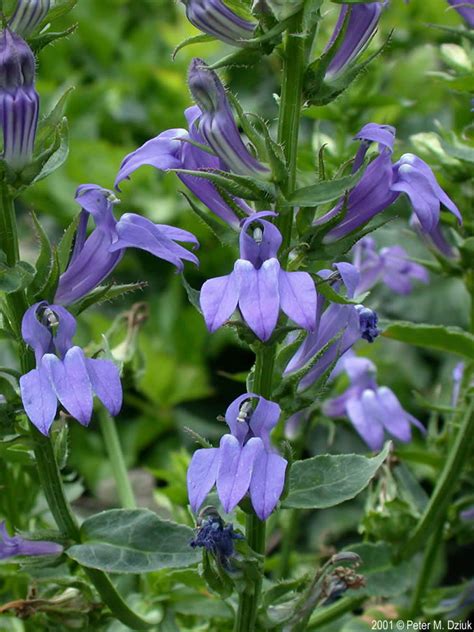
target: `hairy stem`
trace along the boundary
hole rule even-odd
[[[129,478],[115,422],[115,420],[102,408],[98,416],[101,431],[111,466],[116,485],[117,493],[122,507],[126,509],[133,509],[137,507],[133,490]]]
[[[49,437],[42,435],[32,424],[30,428],[33,442],[33,448],[40,482],[50,510],[62,534],[75,542],[80,542],[80,530],[65,494],[60,472],[52,443]],[[130,610],[119,594],[106,574],[96,569],[83,568],[99,594],[114,616],[131,629],[138,630],[147,629],[152,625]],[[0,249],[5,253],[7,264],[13,267],[19,260],[19,246],[13,197],[7,186],[2,184],[0,195]],[[34,359],[21,337],[21,321],[24,313],[29,306],[25,292],[20,290],[6,295],[7,315],[11,326],[17,337],[21,368],[23,375],[34,368]]]
[[[278,140],[283,146],[287,164],[287,176],[281,186],[282,197],[286,197],[294,190],[296,181],[296,164],[302,100],[303,79],[305,64],[306,41],[302,36],[302,13],[295,15],[288,28],[285,38],[284,59],[282,73],[282,85],[278,134]],[[261,575],[255,582],[251,590],[245,591],[240,595],[237,615],[233,632],[254,632],[256,624],[262,581]],[[270,400],[272,396],[272,381],[276,350],[275,345],[263,346],[257,354],[255,371],[254,392]],[[246,536],[249,544],[255,552],[264,555],[265,551],[265,524],[254,513],[246,518]],[[277,224],[283,236],[282,251],[286,250],[291,241],[293,222],[293,212],[280,213]],[[286,265],[287,258],[281,261],[282,266]]]

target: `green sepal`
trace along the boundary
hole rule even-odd
[[[209,180],[219,188],[223,189],[232,195],[246,199],[256,201],[266,201],[264,202],[274,201],[276,197],[275,187],[271,184],[260,179],[244,176],[232,174],[228,172],[218,170],[206,171],[201,171],[182,169],[175,169],[174,172]]]
[[[331,202],[340,198],[347,192],[356,186],[364,174],[366,169],[365,163],[356,173],[332,180],[322,181],[316,184],[295,191],[289,198],[288,202],[291,206],[298,207],[314,207]]]
[[[42,295],[43,290],[47,283],[50,275],[53,264],[52,248],[48,237],[42,226],[39,222],[35,213],[31,212],[35,231],[39,241],[40,247],[40,251],[37,259],[35,263],[36,273],[31,283],[28,288],[28,295],[31,300],[30,302],[34,302],[34,299]]]
[[[117,284],[111,283],[107,285],[97,287],[80,300],[72,305],[69,309],[75,316],[77,316],[84,311],[94,305],[101,304],[105,302],[111,301],[128,293],[140,290],[147,286],[147,282],[134,282],[136,283],[122,284]]]
[[[188,203],[191,209],[209,229],[219,241],[222,244],[232,244],[235,239],[235,231],[229,230],[228,226],[218,221],[207,212],[203,211],[192,199],[186,192],[181,191],[181,193]]]
[[[65,230],[57,246],[57,249],[61,274],[65,271],[68,265],[70,258],[73,244],[81,213],[78,213],[73,219]]]
[[[202,34],[190,37],[189,37],[184,40],[177,45],[173,51],[172,56],[173,61],[179,52],[186,47],[192,45],[203,43],[216,42],[217,40],[216,38],[210,35],[206,34]]]
[[[79,25],[76,23],[63,31],[57,32],[52,32],[48,31],[44,33],[38,35],[30,39],[29,42],[31,48],[36,55],[39,52],[48,45],[60,39],[67,37],[76,31]]]
[[[183,274],[181,274],[181,278],[183,286],[185,290],[189,301],[194,308],[202,315],[202,311],[200,305],[200,291],[194,289],[190,285]]]
[[[229,576],[218,562],[212,557],[208,551],[203,550],[202,572],[202,576],[211,590],[223,599],[230,597],[234,590],[234,585]]]
[[[366,299],[370,292],[366,292],[354,298],[350,298],[343,296],[337,292],[336,292],[327,279],[320,279],[316,283],[316,287],[319,294],[321,294],[330,301],[334,303],[345,305],[358,305],[362,303]]]

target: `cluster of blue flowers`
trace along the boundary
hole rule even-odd
[[[307,390],[362,338],[371,343],[378,334],[376,313],[363,305],[332,303],[317,292],[315,281],[330,283],[335,291],[343,290],[350,300],[382,280],[393,291],[402,294],[410,292],[413,280],[428,282],[426,269],[410,261],[404,249],[398,246],[377,251],[372,239],[361,241],[355,250],[353,263],[339,262],[312,277],[308,272],[284,270],[278,256],[283,237],[274,222],[276,214],[273,210],[255,211],[245,200],[225,193],[211,181],[185,171],[209,173],[215,171],[268,181],[272,175],[268,166],[258,159],[242,138],[226,91],[218,75],[200,59],[193,59],[189,69],[189,88],[196,104],[186,110],[187,129],[167,129],[124,158],[115,181],[115,191],[141,166],[150,165],[161,171],[175,171],[184,185],[213,213],[239,233],[240,255],[227,275],[205,281],[200,294],[200,304],[207,327],[212,332],[222,327],[236,311],[261,343],[271,340],[282,312],[307,334],[286,365],[284,376],[295,374],[311,362],[311,367],[297,384],[300,392]],[[82,299],[110,276],[128,248],[142,249],[182,270],[185,261],[198,264],[197,256],[179,243],[199,246],[194,235],[176,227],[157,224],[135,213],[124,213],[118,220],[113,213],[118,200],[114,192],[94,184],[84,184],[77,188],[76,200],[81,210],[71,258],[59,281],[53,305],[42,300],[28,309],[23,318],[22,335],[35,354],[36,368],[21,377],[21,395],[28,419],[43,433],[48,435],[59,405],[71,416],[86,426],[91,420],[94,393],[113,416],[121,410],[122,394],[118,369],[110,359],[89,358],[72,342],[77,323],[66,307]],[[196,450],[187,474],[190,506],[197,511],[215,484],[224,511],[231,512],[247,493],[260,520],[268,518],[281,497],[288,462],[273,448],[270,436],[281,415],[280,405],[251,392],[239,396],[227,409],[225,419],[231,433],[223,435],[219,447]],[[313,225],[332,224],[324,239],[327,243],[347,236],[392,205],[402,193],[409,197],[419,229],[435,244],[442,243],[439,228],[441,205],[461,221],[459,210],[437,182],[429,166],[412,153],[393,161],[395,128],[370,122],[354,138],[361,144],[354,159],[353,172],[363,168],[371,144],[378,143],[378,154],[368,165],[356,186]],[[3,158],[12,169],[19,171],[32,160],[38,115],[34,55],[22,37],[40,24],[50,3],[39,2],[27,11],[20,7],[0,36],[0,109],[4,143]],[[343,365],[352,382],[346,393],[326,403],[325,412],[331,416],[347,415],[371,450],[381,447],[385,430],[401,441],[410,441],[412,425],[421,425],[402,408],[391,391],[374,383],[374,366],[367,360],[348,358]],[[326,72],[328,82],[341,75],[374,34],[386,1],[342,6],[339,19],[326,49],[333,56]],[[187,16],[199,29],[241,48],[254,36],[257,25],[234,14],[221,0],[185,0]],[[270,11],[280,18],[288,16],[299,3],[264,2],[255,3],[259,11]],[[473,10],[450,2],[469,22]],[[90,217],[95,225],[88,236],[87,230]]]

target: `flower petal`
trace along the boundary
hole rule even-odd
[[[381,408],[381,416],[380,421],[391,435],[401,441],[406,443],[411,440],[411,428],[407,413],[404,410],[394,393],[387,387],[380,387],[377,391],[377,398]]]
[[[179,270],[183,269],[182,259],[190,261],[197,265],[198,261],[197,257],[180,245],[175,243],[169,235],[169,227],[165,226],[163,230],[159,224],[155,224],[148,219],[132,213],[126,213],[120,219],[116,225],[116,231],[118,238],[109,249],[111,252],[129,247],[139,248],[152,254],[175,265]],[[187,233],[186,241],[192,241],[190,233]],[[196,239],[193,243],[197,243]]]
[[[93,390],[110,414],[114,416],[120,412],[123,397],[120,377],[118,369],[112,361],[104,359],[95,359],[85,358],[86,367],[90,382]]]
[[[259,402],[250,419],[250,428],[255,436],[261,438],[266,449],[270,450],[270,432],[277,425],[281,413],[281,409],[279,405],[262,397],[259,397]]]
[[[256,270],[250,262],[240,259],[235,263],[234,272],[240,282],[239,307],[243,317],[252,331],[263,341],[268,340],[271,336],[278,320],[280,301],[278,282],[280,267],[278,260],[273,258],[264,262],[260,269]]]
[[[217,477],[217,489],[219,498],[226,513],[230,513],[245,495],[249,487],[256,459],[260,456],[263,451],[263,446],[262,441],[258,438],[251,438],[243,448],[235,437],[227,434],[222,437],[219,450],[220,455],[218,472]]]
[[[380,415],[377,409],[378,405],[374,391],[369,390],[365,390],[360,399],[352,399],[347,402],[347,413],[349,418],[357,431],[362,438],[372,450],[378,450],[382,447],[384,438],[384,428],[380,421]]]
[[[42,365],[47,373],[57,397],[69,414],[84,425],[88,425],[92,416],[93,404],[93,399],[91,383],[86,367],[84,353],[79,347],[73,346],[66,354],[63,361],[51,354],[46,354],[42,360]]]
[[[280,499],[285,483],[285,474],[287,465],[287,461],[278,454],[266,452],[262,452],[255,461],[252,477],[250,484],[250,495],[253,507],[258,517],[262,520],[266,520],[272,512]]]
[[[310,275],[305,272],[287,272],[280,269],[279,280],[280,304],[282,311],[298,325],[310,331],[314,331],[316,327],[317,295],[314,283]]]
[[[29,419],[38,429],[43,434],[48,436],[50,428],[55,418],[57,409],[57,397],[48,378],[48,373],[41,368],[37,368],[20,377],[20,389],[21,397],[25,411]]]
[[[212,488],[216,481],[219,462],[219,448],[210,448],[208,449],[200,449],[194,452],[187,474],[187,483],[188,495],[191,507],[194,512],[197,512],[204,501],[207,495]]]
[[[239,296],[239,281],[237,276],[234,272],[229,275],[207,280],[202,287],[200,295],[200,305],[209,331],[214,332],[219,328],[230,318],[237,307]]]

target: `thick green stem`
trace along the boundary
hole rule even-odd
[[[404,547],[402,554],[405,560],[415,554],[423,545],[426,540],[443,518],[461,473],[463,467],[470,453],[474,431],[474,400],[471,399],[464,414],[456,439],[449,453],[445,464],[429,502],[411,538]]]
[[[317,613],[310,620],[307,627],[307,630],[316,630],[328,624],[329,623],[338,619],[345,613],[353,611],[365,601],[366,597],[364,596],[355,596],[351,597],[346,597],[335,603],[324,608],[319,609]]]
[[[119,437],[114,419],[103,409],[99,412],[99,423],[111,466],[116,485],[118,496],[122,507],[126,509],[133,509],[137,506],[125,463]]]
[[[32,425],[31,432],[37,469],[41,486],[51,512],[62,534],[75,542],[80,542],[80,530],[65,495],[61,477],[53,446],[50,438],[43,435]],[[138,630],[148,629],[152,625],[130,610],[117,591],[107,575],[99,570],[83,568],[101,597],[116,618],[131,629]],[[5,253],[8,266],[14,266],[19,260],[19,246],[13,197],[7,186],[3,185],[0,192],[0,249]],[[34,359],[21,338],[21,323],[23,315],[29,306],[25,292],[22,290],[6,295],[9,322],[18,339],[21,369],[24,375],[34,367]]]
[[[442,537],[443,529],[443,522],[441,519],[436,530],[431,536],[423,553],[423,560],[415,588],[413,592],[410,608],[411,617],[415,618],[420,615],[419,610],[424,595],[427,588],[428,588],[434,565],[437,558],[438,548]]]
[[[295,15],[287,30],[285,41],[278,135],[278,142],[282,144],[287,164],[287,176],[280,186],[282,197],[286,197],[293,192],[296,182],[296,165],[302,100],[303,78],[305,65],[306,40],[302,35],[302,13]],[[255,631],[262,581],[263,577],[258,577],[251,590],[241,593],[234,629],[235,632],[251,632]],[[254,392],[268,399],[272,397],[272,381],[276,350],[275,345],[269,346],[263,345],[257,354],[255,371]],[[265,523],[253,514],[246,517],[246,536],[249,544],[255,552],[264,555],[265,551]],[[290,245],[293,225],[293,212],[287,209],[281,209],[277,222],[283,238],[282,253]],[[282,266],[286,265],[287,258],[280,261]]]

